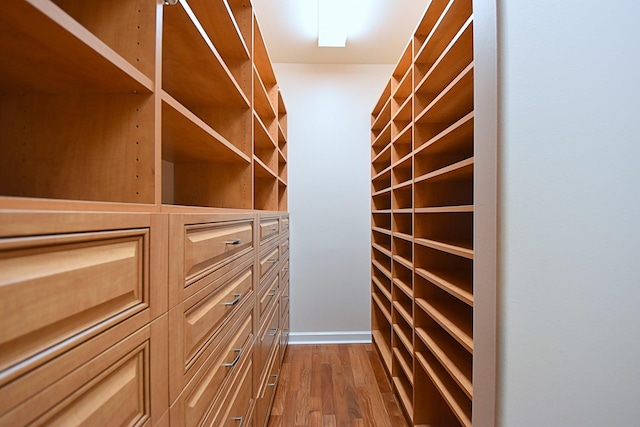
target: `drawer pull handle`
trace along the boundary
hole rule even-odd
[[[164,0],[163,3],[163,5],[167,6],[172,5],[174,5],[178,3],[178,0]]]
[[[225,306],[233,306],[237,304],[241,299],[242,298],[242,294],[235,294],[234,297],[235,297],[233,301],[224,303]]]
[[[243,350],[244,349],[241,348],[237,349],[232,350],[238,353],[237,354],[235,358],[232,362],[223,364],[224,367],[233,367],[237,364],[241,357]]]
[[[238,421],[239,422],[238,427],[242,427],[243,423],[243,417],[232,417],[231,420],[236,421]]]
[[[291,298],[288,296],[284,296],[283,299],[285,301],[287,301]]]
[[[276,295],[277,291],[276,289],[272,289],[267,295],[267,296],[272,297]]]
[[[283,268],[283,272],[289,272],[289,268],[287,267],[285,268]]]
[[[242,239],[240,238],[236,238],[236,239],[229,241],[225,242],[226,245],[238,245],[242,243]]]
[[[268,383],[267,386],[271,387],[275,387],[277,385],[278,381],[279,374],[274,374],[271,376],[275,378],[275,379],[273,383]]]
[[[270,232],[274,232],[277,231],[277,227],[273,227],[269,229]]]
[[[273,328],[275,329],[271,329],[269,330],[274,332],[269,332],[267,335],[271,337],[275,336],[277,334],[278,330],[277,328]]]
[[[277,263],[278,260],[276,259],[271,259],[267,260],[267,264],[268,263],[274,264]]]

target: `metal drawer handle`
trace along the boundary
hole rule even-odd
[[[271,259],[267,260],[267,264],[268,263],[274,264],[277,263],[278,260],[276,259]]]
[[[275,336],[276,334],[277,336],[278,329],[276,328],[272,329],[269,330],[274,332],[272,333],[268,333],[267,335],[271,337]]]
[[[233,306],[237,304],[240,300],[242,298],[242,294],[236,294],[234,295],[235,299],[233,301],[224,303],[225,306]]]
[[[283,268],[283,272],[289,272],[289,268],[287,267],[285,268]]]
[[[277,291],[277,289],[272,289],[267,295],[267,296],[272,297],[276,295]]]
[[[267,386],[271,387],[275,387],[277,385],[278,381],[279,374],[274,374],[271,376],[275,378],[275,381],[272,383],[268,383]]]
[[[285,301],[287,301],[291,298],[288,296],[284,296],[283,299]]]
[[[178,3],[178,0],[164,0],[163,3],[163,5],[167,6],[172,5],[174,5]]]
[[[232,417],[231,420],[235,421],[239,421],[238,427],[242,427],[243,423],[243,417]]]
[[[241,238],[237,238],[235,239],[230,241],[226,241],[225,244],[228,245],[238,245],[242,243],[242,239]]]
[[[224,367],[234,367],[238,362],[241,357],[243,350],[244,349],[241,348],[237,349],[233,349],[233,351],[237,352],[237,354],[235,358],[232,362],[223,364]]]
[[[271,227],[269,231],[273,232],[277,231],[277,227]]]

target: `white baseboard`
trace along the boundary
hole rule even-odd
[[[344,344],[367,343],[372,343],[371,332],[369,331],[334,331],[332,332],[291,332],[289,336],[289,344],[293,345],[304,344]]]

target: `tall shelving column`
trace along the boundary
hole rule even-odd
[[[372,174],[372,327],[374,344],[381,355],[408,420],[413,425],[471,425],[473,392],[473,261],[474,177],[473,80],[473,17],[471,0],[434,0],[429,5],[413,37],[395,69],[388,86],[373,111],[372,132],[373,143]],[[382,118],[388,102],[391,124],[388,136],[383,132],[387,123]],[[383,216],[388,210],[390,194],[390,218]],[[387,144],[390,145],[390,160],[386,156]],[[387,296],[391,296],[391,311],[386,311],[390,305]],[[412,81],[407,91],[405,79]],[[386,270],[391,255],[391,271]],[[386,279],[391,272],[391,287]],[[387,167],[391,175],[386,179]]]
[[[391,76],[391,173],[392,195],[392,278],[393,285],[392,294],[393,301],[392,316],[392,379],[401,401],[402,405],[411,417],[413,410],[413,389],[414,385],[413,358],[414,345],[413,340],[413,247],[412,230],[413,208],[412,145],[413,127],[412,123],[413,97],[412,41],[410,41]]]
[[[372,190],[372,265],[371,269],[372,279],[371,287],[372,291],[372,331],[373,341],[378,349],[388,374],[392,371],[392,348],[391,339],[392,317],[392,254],[391,249],[392,233],[391,184],[391,81],[389,81],[372,113],[372,131],[371,135],[372,143]]]

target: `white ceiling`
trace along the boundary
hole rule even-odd
[[[376,64],[395,64],[399,59],[430,0],[344,0],[344,4],[354,6],[353,24],[347,39],[347,48],[317,48],[317,22],[318,0],[252,0],[272,62],[295,63]]]

